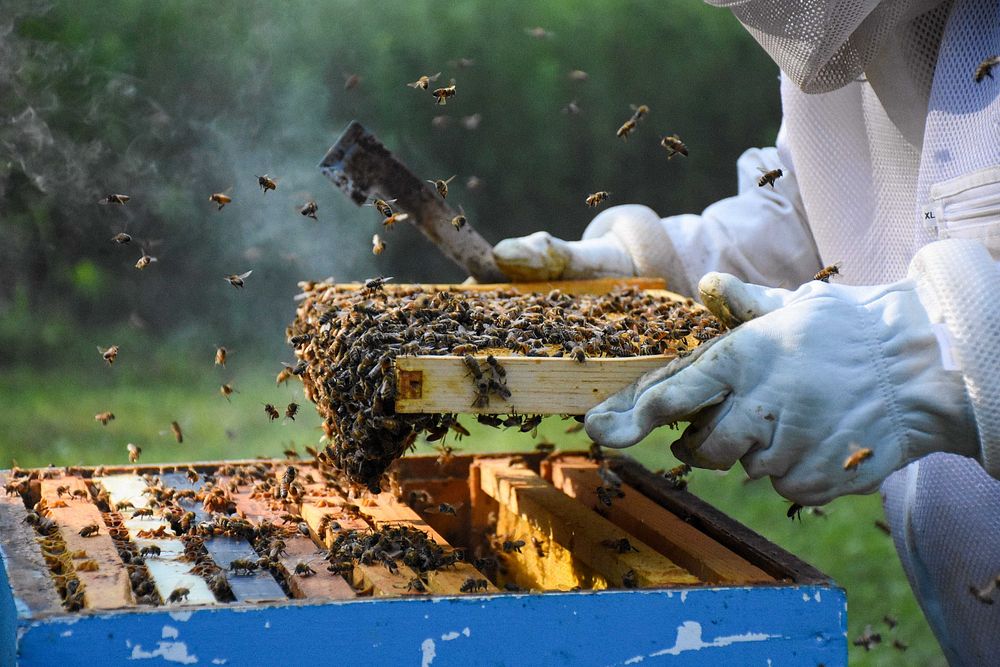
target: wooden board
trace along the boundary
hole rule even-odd
[[[556,457],[551,460],[551,481],[555,487],[589,507],[594,507],[603,516],[616,525],[645,542],[703,580],[714,583],[748,584],[757,583],[775,583],[774,578],[644,496],[632,487],[623,484],[621,489],[626,496],[614,500],[610,509],[600,503],[595,490],[601,483],[597,464],[582,457]]]
[[[204,579],[190,572],[192,564],[185,560],[183,542],[172,534],[168,523],[160,518],[134,518],[132,509],[124,509],[119,511],[131,542],[139,549],[149,545],[161,548],[161,555],[146,557],[145,562],[146,568],[161,598],[165,602],[174,590],[181,587],[189,589],[188,599],[175,605],[215,604],[217,600]],[[131,502],[135,509],[148,507],[148,497],[142,493],[148,483],[137,474],[121,474],[93,478],[94,483],[99,484],[108,492],[112,506],[123,501]],[[168,538],[158,539],[139,537],[140,531],[156,529],[160,526],[166,526]]]
[[[542,534],[546,534],[604,577],[614,586],[622,585],[624,575],[631,570],[639,587],[694,585],[701,583],[697,578],[654,550],[646,544],[595,514],[589,509],[561,492],[532,471],[524,468],[511,468],[500,458],[474,464],[480,466],[481,483],[484,491],[512,512],[527,518]],[[620,554],[601,543],[616,540],[626,536],[640,551]]]
[[[401,356],[396,358],[397,390],[395,409],[397,413],[468,413],[501,414],[511,413],[548,415],[557,414],[585,414],[589,409],[637,380],[648,372],[660,369],[676,355],[662,355],[621,358],[588,358],[584,363],[565,357],[497,356],[507,373],[507,387],[512,395],[507,401],[491,394],[488,405],[474,406],[476,391],[462,356]],[[478,355],[482,364],[486,356]]]
[[[134,602],[127,570],[110,535],[98,507],[90,502],[90,494],[84,481],[78,478],[41,480],[41,496],[47,507],[46,515],[58,523],[58,529],[68,553],[81,556],[70,560],[73,571],[83,586],[84,606],[90,609],[112,609],[131,606]],[[86,500],[75,499],[65,494],[61,499],[56,491],[59,486],[66,486],[71,491],[82,490],[87,493]],[[78,533],[83,527],[96,523],[100,532],[90,537],[83,537]]]
[[[61,611],[62,602],[37,543],[38,533],[24,521],[28,512],[20,496],[9,496],[0,492],[0,536],[3,542],[0,552],[6,572],[15,574],[6,579],[17,615],[22,618],[43,616]],[[7,476],[0,476],[0,487],[8,481]]]
[[[592,294],[598,295],[609,293],[619,288],[628,288],[659,292],[683,302],[687,297],[666,291],[667,283],[663,278],[629,277],[620,278],[603,278],[588,280],[564,280],[504,283],[420,284],[411,284],[405,285],[430,293],[447,290],[453,291],[478,292],[500,290],[510,290],[520,294],[547,293],[554,289],[573,295]],[[363,287],[363,283],[324,283],[327,287],[341,291],[359,290]],[[308,281],[299,285],[308,285]],[[321,283],[313,283],[318,287]]]

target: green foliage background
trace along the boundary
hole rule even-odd
[[[314,278],[359,279],[382,273],[404,281],[459,281],[464,275],[405,225],[384,234],[389,249],[377,259],[368,250],[379,219],[371,208],[356,209],[319,174],[315,166],[349,120],[359,119],[416,171],[430,179],[458,174],[450,196],[490,242],[543,229],[565,238],[577,238],[593,214],[582,202],[590,191],[610,190],[613,203],[644,203],[663,214],[696,211],[735,190],[735,159],[747,147],[773,144],[780,117],[776,68],[729,14],[689,0],[556,0],[543,2],[337,0],[328,2],[56,2],[6,1],[0,21],[0,400],[0,457],[28,465],[121,462],[127,440],[143,444],[145,460],[185,460],[278,453],[284,446],[312,444],[319,436],[317,415],[307,408],[295,423],[266,424],[260,403],[302,400],[299,388],[271,385],[279,360],[290,358],[282,330],[293,315],[297,280]],[[841,499],[829,517],[792,525],[784,517],[785,504],[763,483],[745,486],[737,470],[724,477],[698,471],[692,488],[705,498],[827,571],[849,589],[851,638],[889,611],[902,617],[901,635],[912,647],[904,656],[885,645],[870,655],[850,649],[857,664],[939,664],[943,661],[911,596],[888,541],[870,526],[880,512],[876,497]],[[404,83],[438,71],[457,81],[458,95],[444,107]],[[531,444],[500,434],[477,431],[466,449],[511,449]],[[650,466],[673,465],[661,434],[633,450]],[[613,133],[640,102],[653,110],[626,144]],[[689,144],[691,157],[667,161],[657,139],[675,131]],[[565,446],[584,444],[550,420],[542,430]],[[120,362],[108,369],[93,348],[121,344]],[[212,367],[213,348],[221,343],[234,351],[227,369]],[[253,268],[246,290],[235,291],[221,277]],[[228,189],[235,201],[219,213],[207,199],[210,193]],[[110,191],[133,196],[125,208],[95,204]],[[142,273],[133,269],[141,245],[160,260]],[[278,191],[263,195],[254,176],[264,172],[279,179]],[[319,224],[295,211],[308,198],[319,202]],[[186,428],[185,445],[173,445],[167,429],[174,418]],[[93,413],[110,408],[119,418],[105,429],[93,422]],[[108,238],[124,229],[137,243],[118,248]],[[230,380],[240,392],[227,404],[217,386]],[[540,24],[555,35],[535,41],[524,30]],[[461,184],[472,174],[485,183],[474,193]],[[477,130],[463,128],[463,116],[482,116]],[[586,83],[568,79],[573,68],[590,73]],[[577,116],[560,112],[573,99],[583,111]],[[348,74],[362,77],[357,89],[343,89]],[[444,128],[431,125],[442,114],[451,120]]]

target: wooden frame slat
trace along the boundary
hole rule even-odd
[[[57,523],[59,532],[68,553],[83,557],[70,559],[72,570],[83,586],[84,606],[90,609],[113,609],[132,606],[134,602],[128,573],[96,505],[92,504],[89,490],[85,482],[78,478],[58,478],[41,480],[41,498],[46,506],[46,515]],[[70,492],[83,490],[87,497],[81,501],[70,496],[59,497],[58,487],[68,487]],[[91,537],[81,537],[80,530],[95,523],[100,530]]]
[[[512,395],[506,400],[491,394],[488,405],[474,406],[476,391],[468,370],[461,356],[401,356],[396,358],[397,394],[394,407],[397,413],[436,413],[497,414],[512,413],[549,415],[558,414],[583,414],[602,401],[634,382],[647,373],[661,368],[677,355],[662,355],[619,358],[594,357],[582,363],[568,357],[530,357],[514,355],[496,356],[507,372],[507,387]],[[483,366],[485,355],[476,355]]]
[[[643,587],[698,585],[700,580],[648,546],[561,492],[532,471],[524,468],[512,468],[500,458],[473,464],[480,467],[480,477],[483,490],[507,509],[529,519],[539,530],[570,551],[576,557],[601,574],[614,586],[622,585],[627,572],[631,572],[637,585]],[[602,543],[618,540],[626,536],[640,551],[618,554]]]
[[[62,600],[56,588],[37,541],[38,535],[25,519],[29,513],[21,497],[0,494],[0,535],[4,539],[0,552],[6,572],[16,574],[5,578],[15,601],[16,612],[20,618],[38,617],[62,611]],[[0,485],[6,484],[10,477],[3,474],[0,478]]]
[[[550,460],[551,481],[555,487],[586,505],[594,508],[604,517],[648,544],[703,580],[714,583],[747,584],[776,582],[773,577],[655,503],[628,485],[622,484],[623,498],[614,499],[611,508],[600,503],[596,491],[602,482],[598,472],[599,465],[582,457],[556,457]]]

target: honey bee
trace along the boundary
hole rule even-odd
[[[399,212],[401,213],[396,213],[387,217],[383,221],[383,226],[388,229],[390,229],[398,222],[402,222],[408,219],[409,215],[406,213]]]
[[[105,411],[107,412],[102,412],[95,415],[95,420],[106,426],[109,421],[115,420],[115,415],[109,411]]]
[[[161,556],[161,550],[159,546],[154,545],[150,545],[144,547],[140,549],[140,556],[144,557],[157,556]]]
[[[896,637],[893,641],[893,648],[902,652],[904,652],[908,649],[908,645]]]
[[[220,393],[230,402],[230,397],[235,391],[231,384],[223,384],[220,388]]]
[[[120,205],[125,205],[130,200],[130,196],[122,194],[108,194],[97,203],[105,205],[111,204]]]
[[[454,505],[442,502],[435,507],[429,507],[422,510],[427,513],[457,516],[457,510],[461,508],[463,504],[459,503]]]
[[[434,185],[438,193],[443,199],[447,197],[449,189],[448,185],[456,176],[454,175],[446,180],[437,179],[435,180],[426,181]]]
[[[289,488],[294,481],[297,475],[297,469],[292,466],[288,466],[283,474],[281,482],[279,486],[279,498],[286,498],[289,492]]]
[[[668,160],[679,154],[686,157],[688,156],[688,149],[678,135],[674,134],[672,135],[664,136],[661,140],[660,145],[667,150],[667,154]]]
[[[294,420],[299,408],[298,404],[294,402],[287,404],[285,412],[285,417],[288,419]]]
[[[546,455],[550,454],[554,452],[556,448],[555,444],[547,441],[538,442],[535,446],[535,451]]]
[[[566,105],[561,109],[561,113],[568,115],[574,116],[578,115],[581,111],[580,107],[576,100],[572,100]]]
[[[469,576],[463,583],[460,588],[460,592],[475,592],[488,590],[489,586],[489,582],[485,579],[477,579]]]
[[[832,276],[837,275],[839,276],[839,263],[838,263],[825,267],[815,274],[814,279],[815,280],[828,283]]]
[[[139,270],[143,270],[149,266],[150,264],[158,261],[156,257],[151,256],[146,252],[144,251],[140,258],[136,262],[134,266]]]
[[[883,620],[889,628],[890,630],[894,630],[898,624],[898,619],[891,614],[887,614],[883,616]]]
[[[252,269],[242,274],[235,274],[229,275],[224,278],[226,280],[233,286],[237,288],[243,288],[245,284],[244,280],[252,274]]]
[[[623,537],[617,540],[606,539],[601,541],[601,545],[606,547],[620,554],[623,554],[631,552],[640,552],[637,548],[632,545],[628,539]]]
[[[887,535],[891,536],[891,528],[888,523],[880,519],[876,519],[873,525],[881,531]]]
[[[280,414],[274,405],[268,403],[264,405],[264,410],[270,421],[274,421],[280,417]]]
[[[456,95],[456,87],[453,83],[451,86],[435,89],[432,94],[436,99],[436,103],[439,105],[446,105],[448,99]]]
[[[447,445],[442,444],[434,447],[439,452],[439,456],[437,457],[436,462],[439,467],[446,467],[454,458],[454,453],[461,450]]]
[[[119,351],[119,345],[113,345],[105,349],[98,346],[97,348],[108,365],[113,365],[117,358]]]
[[[82,537],[91,537],[97,535],[99,532],[99,527],[97,523],[92,523],[87,525],[80,529],[78,534]]]
[[[183,443],[183,436],[181,428],[177,421],[171,421],[171,430],[178,444]]]
[[[132,241],[132,237],[128,234],[124,232],[121,232],[112,237],[110,240],[115,243],[121,245],[127,244]]]
[[[433,75],[421,75],[415,82],[405,84],[409,87],[416,89],[428,90],[430,82],[436,82],[442,73],[440,72]]]
[[[343,75],[345,80],[344,86],[344,90],[347,91],[353,90],[359,86],[362,80],[361,76],[355,73],[346,73]]]
[[[316,574],[316,573],[307,562],[299,561],[296,565],[294,569],[294,574],[304,576],[311,576]]]
[[[189,589],[185,587],[177,587],[172,590],[167,599],[167,603],[177,603],[187,599],[187,598],[190,593]]]
[[[462,229],[467,223],[467,219],[463,212],[453,217],[451,221],[451,225],[458,231]]]
[[[138,461],[141,454],[141,448],[136,445],[132,443],[128,443],[126,447],[128,454],[128,458],[130,463],[135,463]]]
[[[379,277],[368,279],[364,282],[362,289],[364,293],[373,294],[377,292],[384,291],[384,284],[392,280],[392,277]]]
[[[582,82],[588,80],[589,76],[588,73],[582,70],[577,69],[575,70],[571,70],[567,75],[570,80]]]
[[[317,214],[318,208],[318,204],[314,201],[310,200],[305,203],[299,210],[299,211],[302,216],[309,217],[315,220],[318,220]]]
[[[506,553],[510,553],[514,552],[518,553],[522,553],[521,550],[527,543],[523,540],[506,540],[502,542],[502,550]]]
[[[133,518],[152,518],[154,515],[152,508],[140,508],[135,510],[132,514]]]
[[[801,522],[801,514],[803,507],[801,504],[796,503],[792,503],[789,507],[786,513],[786,517],[794,521],[797,517]]]
[[[265,193],[270,190],[276,190],[277,182],[266,174],[264,175],[257,176],[258,184],[263,192]]]
[[[762,187],[769,184],[773,188],[776,181],[783,176],[783,170],[779,168],[771,170],[766,170],[762,167],[758,167],[758,171],[760,171],[762,175],[758,180],[758,186]]]
[[[280,385],[283,383],[288,381],[293,375],[290,369],[286,367],[279,371],[276,377],[276,385]]]
[[[636,573],[632,568],[623,574],[622,584],[624,588],[636,588],[638,585],[638,577]]]
[[[587,196],[586,200],[586,204],[588,207],[595,208],[605,201],[609,197],[611,193],[606,191],[599,191]]]
[[[397,201],[397,199],[385,200],[374,198],[371,202],[365,205],[375,207],[380,214],[384,217],[389,217],[393,215],[393,210],[389,205]]]
[[[465,187],[470,191],[476,191],[482,187],[483,183],[482,179],[477,176],[473,175],[467,178],[465,182]]]
[[[856,468],[863,462],[873,456],[873,451],[869,448],[858,448],[844,461],[843,468],[846,471],[852,470]]]
[[[221,346],[217,348],[215,356],[215,365],[219,365],[225,367],[228,352],[227,348]]]
[[[525,33],[532,38],[540,40],[550,38],[555,36],[555,33],[547,30],[540,26],[538,26],[531,28],[525,28]]]
[[[221,193],[214,193],[209,196],[209,201],[216,203],[218,205],[217,210],[221,210],[228,204],[232,202],[232,198],[225,194],[220,192]]]
[[[630,133],[635,130],[636,126],[636,121],[630,118],[616,131],[616,136],[626,141]]]
[[[374,234],[372,238],[372,251],[374,255],[379,256],[384,252],[386,245],[385,243],[378,234]]]
[[[650,110],[647,105],[642,104],[637,106],[632,104],[633,113],[632,120],[637,122],[641,120],[648,114]]]
[[[996,55],[985,58],[977,67],[973,75],[974,80],[977,84],[987,77],[993,80],[993,76],[992,72],[993,68],[1000,64],[1000,55]]]

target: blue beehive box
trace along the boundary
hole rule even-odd
[[[594,500],[596,465],[581,455],[457,456],[439,466],[430,456],[399,461],[393,491],[374,498],[346,498],[307,463],[251,461],[177,466],[5,472],[8,494],[0,504],[2,664],[116,665],[195,664],[220,665],[295,664],[532,665],[537,664],[846,665],[846,596],[828,577],[626,457],[614,458],[609,465],[621,478],[623,495],[607,506]],[[443,554],[461,553],[465,560],[425,573],[406,552],[352,561],[323,558],[350,535],[400,535],[402,525],[424,532]],[[289,497],[281,497],[281,479],[290,464],[298,473]],[[97,534],[84,538],[79,531],[95,523]],[[232,566],[234,561],[255,563],[248,572]]]

